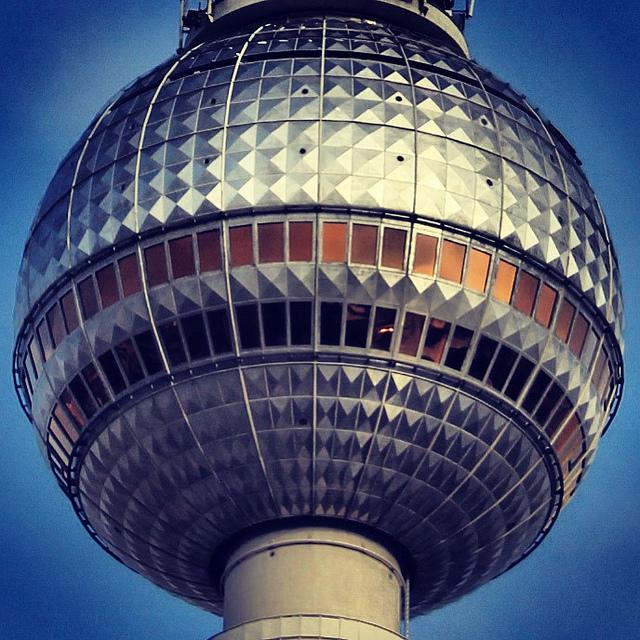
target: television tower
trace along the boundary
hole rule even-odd
[[[385,640],[408,637],[408,619],[458,598],[503,573],[537,547],[581,482],[620,400],[622,385],[622,302],[617,261],[603,214],[571,145],[523,96],[472,60],[462,31],[475,6],[446,0],[220,0],[195,7],[182,2],[178,53],[113,96],[62,162],[41,203],[24,252],[17,292],[14,376],[18,394],[53,473],[90,535],[115,558],[173,594],[225,618],[220,640],[302,639]]]

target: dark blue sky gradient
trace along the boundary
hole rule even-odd
[[[627,314],[625,399],[586,481],[539,550],[509,573],[462,600],[412,624],[412,640],[548,640],[578,638],[585,640],[637,640],[640,611],[640,446],[638,368],[640,325],[638,320],[640,225],[640,128],[638,124],[640,49],[640,3],[540,0],[536,2],[477,0],[477,15],[467,31],[474,57],[525,94],[547,115],[575,146],[608,217],[622,269]],[[177,0],[84,2],[77,0],[23,0],[6,5],[0,28],[3,73],[0,88],[1,225],[0,278],[0,359],[2,363],[0,475],[0,637],[12,640],[91,638],[95,640],[152,639],[202,640],[219,628],[218,620],[160,591],[106,555],[87,535],[49,473],[13,393],[10,373],[14,284],[23,245],[38,202],[57,165],[95,113],[116,90],[172,53],[177,31]]]

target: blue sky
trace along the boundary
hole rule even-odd
[[[541,547],[515,569],[457,603],[412,623],[412,639],[537,640],[577,638],[584,640],[631,640],[636,638],[640,606],[640,455],[640,430],[635,419],[638,413],[640,324],[638,318],[639,274],[640,130],[637,113],[640,100],[640,4],[603,1],[492,2],[480,0],[468,34],[474,57],[528,96],[564,132],[576,149],[606,212],[621,264],[627,312],[625,397],[617,419],[605,438],[588,478]],[[219,629],[219,620],[166,594],[111,559],[88,537],[47,470],[13,393],[10,372],[14,286],[23,244],[38,201],[59,162],[97,110],[119,88],[172,53],[176,41],[177,0],[159,2],[22,0],[6,6],[0,30],[3,75],[0,87],[0,191],[4,196],[0,215],[0,292],[1,430],[0,465],[0,636],[13,640],[88,638],[107,640],[135,638],[202,640]]]

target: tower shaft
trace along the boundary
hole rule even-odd
[[[400,625],[404,579],[398,562],[392,553],[380,544],[359,533],[323,526],[307,526],[256,535],[239,546],[229,557],[222,579],[224,594],[224,630],[215,640],[264,640],[276,638],[306,638],[340,640],[391,640],[401,638]]]

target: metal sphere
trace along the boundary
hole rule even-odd
[[[350,522],[396,542],[412,577],[411,610],[416,615],[462,595],[506,570],[538,544],[582,479],[620,396],[622,303],[617,265],[604,218],[572,147],[522,96],[459,52],[382,21],[320,14],[272,19],[207,38],[138,79],[109,102],[64,160],[44,197],[25,250],[16,304],[15,382],[57,478],[87,529],[113,556],[168,590],[215,613],[222,605],[214,568],[229,541],[250,527],[280,519],[314,517]]]

